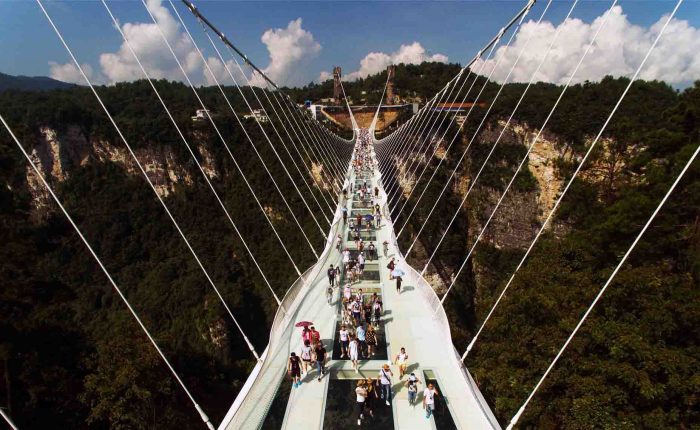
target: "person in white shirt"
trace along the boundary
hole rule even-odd
[[[349,352],[351,363],[357,374],[359,371],[358,367],[359,351],[359,342],[355,336],[351,335],[350,334]]]
[[[402,379],[406,371],[407,367],[407,362],[408,356],[404,347],[401,347],[399,355],[398,353],[395,359],[395,363],[399,366],[400,374],[400,379]]]
[[[346,356],[348,352],[349,338],[349,331],[347,330],[345,325],[341,325],[341,328],[339,332],[339,339],[341,346],[341,358],[345,357]]]
[[[406,386],[408,390],[408,397],[409,405],[415,406],[415,401],[417,396],[418,386],[421,382],[416,376],[415,373],[411,373],[408,378],[407,383],[406,381]]]
[[[352,296],[352,290],[349,284],[346,284],[344,287],[343,292],[344,302],[346,303],[350,301]]]
[[[389,406],[392,395],[391,384],[391,378],[393,375],[388,364],[384,364],[382,368],[379,373],[380,384],[381,388],[381,398],[385,400],[387,406]]]
[[[426,419],[430,418],[435,408],[435,396],[438,396],[439,394],[437,390],[431,382],[423,393],[423,406],[426,411]]]
[[[358,381],[356,389],[355,388],[356,398],[357,422],[358,426],[361,425],[361,421],[364,417],[363,411],[364,413],[365,404],[368,394],[366,387],[366,384],[364,380]]]

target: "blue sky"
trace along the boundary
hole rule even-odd
[[[478,50],[525,3],[525,1],[442,1],[434,2],[412,1],[299,1],[291,2],[263,1],[196,1],[198,8],[212,21],[257,64],[264,68],[270,63],[268,49],[260,38],[269,29],[286,28],[291,20],[302,18],[301,26],[320,46],[320,50],[301,59],[299,65],[290,69],[284,79],[297,84],[317,79],[320,72],[339,64],[346,73],[357,70],[362,59],[370,52],[393,53],[402,45],[417,42],[427,51],[425,55],[444,54],[452,62],[463,62],[474,55]],[[4,25],[0,42],[0,72],[29,75],[50,75],[49,62],[66,63],[70,60],[34,1],[0,1],[0,21]],[[89,64],[98,75],[100,68],[100,53],[117,52],[122,42],[101,3],[93,1],[47,1],[47,8],[81,62]],[[631,24],[647,28],[672,9],[675,1],[621,1],[620,5]],[[141,1],[110,1],[110,5],[121,23],[151,22]],[[604,12],[611,4],[607,1],[581,1],[572,15],[589,23]],[[700,27],[700,1],[687,0],[677,15],[678,20],[687,20],[690,27]],[[545,19],[557,25],[562,20],[571,5],[570,1],[555,1]],[[205,46],[201,30],[180,2],[176,6],[194,32],[197,42]],[[535,19],[546,2],[539,0],[529,17]],[[213,55],[212,49],[206,49],[207,55]]]

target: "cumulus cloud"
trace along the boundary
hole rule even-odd
[[[183,76],[173,57],[165,43],[155,23],[126,23],[122,25],[122,30],[129,41],[132,47],[151,77],[161,79],[182,80]],[[201,72],[202,65],[201,60],[190,39],[181,30],[180,25],[172,15],[169,10],[162,5],[160,0],[148,0],[147,5],[184,68],[189,73]],[[117,52],[101,54],[99,60],[102,72],[111,82],[130,81],[143,78],[143,74],[125,42],[123,42]]]
[[[71,62],[63,64],[59,64],[55,62],[51,61],[49,62],[50,70],[49,76],[54,79],[65,82],[77,84],[81,85],[85,85],[86,83],[82,75],[74,63]],[[94,74],[92,67],[88,64],[82,64],[81,67],[89,79],[93,80]]]
[[[414,42],[411,44],[405,45],[401,45],[399,49],[393,53],[375,52],[371,52],[364,57],[360,62],[360,69],[343,75],[343,80],[351,81],[381,72],[388,66],[392,64],[419,64],[425,62],[442,62],[446,63],[448,59],[447,55],[439,54],[429,55],[423,46],[418,42]],[[326,71],[322,71],[319,77],[319,81],[324,81],[332,78],[332,73]]]
[[[549,22],[537,23],[531,20],[522,26],[510,49],[499,48],[492,59],[488,60],[483,70],[490,72],[500,57],[500,64],[493,74],[493,80],[502,81],[512,66],[521,50],[525,49],[509,80],[515,82],[527,82],[541,61],[556,31],[560,28],[560,34],[547,59],[536,76],[534,80],[561,84],[565,83],[586,49],[598,28],[604,23],[604,14],[589,23],[576,19],[568,19],[556,26]],[[607,75],[626,76],[633,74],[661,29],[668,16],[664,16],[647,29],[630,23],[620,6],[616,6],[611,10],[608,18],[574,78],[574,82],[597,81]],[[663,80],[672,84],[687,84],[700,77],[700,31],[683,20],[673,19],[670,23],[640,74],[642,80]],[[483,63],[479,60],[473,69],[478,71]]]
[[[267,47],[270,59],[269,65],[262,70],[273,80],[282,85],[298,84],[298,74],[307,61],[317,55],[321,50],[321,46],[314,38],[312,33],[302,28],[302,19],[298,18],[289,22],[286,28],[269,29],[263,33],[261,40]],[[255,84],[264,85],[263,79],[256,74],[251,81]]]
[[[193,83],[198,84],[215,85],[215,78],[220,84],[232,84],[227,66],[239,84],[247,84],[246,79],[233,60],[227,60],[225,66],[218,57],[207,56],[205,65],[192,42],[175,16],[162,4],[162,0],[148,0],[147,7],[158,23],[127,22],[120,26],[128,41],[151,78],[184,81],[184,76],[160,34],[159,26]],[[313,35],[302,28],[302,20],[300,18],[290,22],[287,28],[266,30],[261,39],[269,51],[270,63],[264,70],[272,79],[281,84],[290,84],[290,76],[299,71],[303,61],[317,54],[321,49],[321,45],[315,41]],[[100,73],[95,73],[89,64],[82,65],[89,78],[97,83],[114,83],[145,78],[125,41],[115,52],[106,52],[99,55]],[[71,63],[60,64],[50,61],[50,73],[53,78],[69,82],[84,83],[78,69]],[[253,76],[250,83],[262,85],[262,78]],[[206,56],[205,46],[200,46]],[[222,50],[222,54],[226,55],[226,50]]]

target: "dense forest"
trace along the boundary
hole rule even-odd
[[[28,181],[26,161],[4,130],[0,134],[1,207],[0,302],[0,406],[8,407],[21,429],[60,428],[189,428],[200,419],[66,220],[53,206],[36,206],[37,192]],[[511,418],[700,140],[700,83],[680,92],[661,82],[637,82],[605,132],[602,145],[567,194],[551,228],[540,241],[465,362],[502,424]],[[81,159],[70,146],[122,148],[123,144],[87,88],[43,92],[8,91],[0,94],[0,110],[28,150],[46,146],[46,128],[54,130],[61,146],[63,178],[51,180],[64,203],[214,423],[220,422],[255,361],[145,180],[116,157]],[[521,428],[570,429],[607,428],[695,428],[700,426],[700,348],[700,172],[696,162],[521,420]],[[170,181],[165,201],[258,350],[264,349],[276,304],[147,82],[136,82],[97,88],[127,138],[141,154],[186,180]],[[532,86],[514,118],[516,127],[505,135],[462,209],[459,203],[526,85],[507,84],[478,135],[474,135],[486,109],[476,108],[462,130],[445,124],[443,148],[455,134],[455,143],[427,189],[399,243],[406,250],[445,183],[449,188],[408,262],[420,269],[455,211],[461,210],[428,271],[442,281],[434,285],[440,294],[468,251],[526,149],[524,141],[539,129],[562,87],[541,83]],[[479,245],[446,302],[455,347],[462,352],[512,272],[542,220],[542,183],[536,171],[523,168],[507,204]],[[297,277],[210,123],[190,120],[198,104],[189,87],[159,80],[157,86],[188,139],[196,145],[198,158],[213,171],[212,181],[279,296]],[[621,78],[571,86],[546,129],[546,138],[560,154],[550,161],[559,179],[567,179],[628,82]],[[217,89],[200,89],[205,102],[214,112],[216,123],[302,271],[314,263],[314,257]],[[428,98],[458,71],[458,65],[428,64],[397,67],[396,90],[401,97]],[[323,238],[254,121],[244,125],[278,183],[315,248],[321,249]],[[366,91],[368,102],[378,102],[386,77],[385,72],[344,86],[355,101]],[[296,102],[330,96],[333,86],[328,82],[287,90]],[[493,99],[500,85],[479,80],[486,103]],[[426,174],[417,185],[420,192],[440,160],[436,157],[424,164]],[[244,113],[243,101],[235,89],[226,88],[235,109]],[[332,193],[317,187],[313,191],[319,199]],[[456,160],[473,140],[463,164]],[[457,179],[447,182],[456,167]]]
[[[200,418],[62,214],[53,205],[36,207],[42,193],[29,187],[26,161],[4,130],[0,133],[1,209],[2,234],[0,309],[0,360],[3,366],[0,405],[9,409],[20,428],[188,428]],[[27,150],[47,149],[45,129],[55,130],[58,156],[45,169],[58,194],[113,276],[213,422],[220,422],[255,361],[199,267],[145,180],[119,158],[124,146],[88,88],[38,93],[10,91],[0,94],[2,113]],[[162,168],[161,177],[180,176],[164,200],[259,353],[264,349],[277,305],[208,187],[147,82],[143,81],[97,88],[125,136],[145,162]],[[211,170],[212,182],[259,262],[277,295],[281,297],[297,276],[210,123],[190,119],[198,105],[191,90],[180,83],[156,82],[160,92],[199,158]],[[302,272],[316,260],[222,97],[212,87],[200,91],[219,129],[285,243]],[[321,251],[325,241],[254,121],[248,120],[243,124],[315,248]],[[236,109],[245,112],[239,95],[227,88]],[[332,191],[313,188],[317,198],[334,199]],[[337,149],[347,162],[352,145]],[[269,123],[266,131],[279,146]],[[297,172],[290,168],[295,181],[302,184]],[[292,163],[280,148],[286,164]],[[108,159],[97,158],[101,151]]]
[[[553,222],[521,270],[465,362],[502,424],[513,416],[700,141],[700,82],[680,92],[661,82],[636,82],[602,137],[601,143],[563,200]],[[520,428],[582,429],[597,428],[695,428],[700,426],[698,374],[700,363],[700,166],[695,163],[521,419]],[[421,269],[456,211],[460,211],[428,271],[442,279],[435,287],[442,294],[483,226],[539,128],[562,90],[559,86],[540,83],[533,85],[463,206],[459,204],[525,88],[524,84],[508,84],[487,117],[483,117],[500,85],[487,83],[483,98],[485,105],[475,109],[461,131],[448,119],[434,136],[447,136],[436,143],[444,151],[454,135],[458,136],[439,170],[437,155],[426,164],[418,163],[410,178],[415,181],[424,172],[405,208],[417,207],[399,243],[407,250],[446,182],[449,189],[427,224],[408,262]],[[541,172],[524,166],[445,303],[456,348],[461,354],[505,285],[548,211],[537,200],[544,194]],[[607,77],[597,84],[588,82],[570,87],[542,136],[556,155],[549,163],[556,173],[556,181],[549,184],[558,195],[557,183],[568,179],[629,81]],[[457,166],[456,161],[471,142],[464,164]],[[458,178],[449,184],[449,176],[456,167]],[[407,209],[397,219],[399,227],[406,219]],[[425,194],[416,207],[417,198],[425,188]],[[475,134],[483,118],[485,126]]]

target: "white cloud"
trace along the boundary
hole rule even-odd
[[[534,80],[562,84],[566,82],[604,19],[602,15],[589,24],[577,19],[569,19],[556,26],[549,22],[537,23],[533,21],[525,22],[510,49],[499,48],[493,58],[487,61],[484,70],[490,71],[500,57],[501,61],[492,78],[500,82],[504,79],[522,48],[526,46],[523,54],[511,76],[510,81],[527,83],[543,57],[557,29],[562,28],[549,56],[536,76]],[[667,17],[663,17],[649,28],[645,28],[631,24],[620,6],[616,5],[574,78],[574,82],[597,81],[607,75],[626,76],[633,74],[661,29]],[[683,20],[673,19],[670,23],[640,74],[640,78],[648,80],[658,79],[673,84],[684,84],[700,78],[700,31]],[[477,62],[473,70],[478,70],[482,62]],[[529,37],[531,41],[525,46]]]
[[[131,46],[151,77],[159,79],[184,80],[183,76],[172,55],[165,44],[156,23],[125,23],[121,27]],[[188,74],[197,72],[201,73],[202,67],[202,62],[191,41],[181,29],[179,24],[167,8],[161,5],[161,0],[147,0],[148,8],[155,18],[169,43]],[[101,54],[99,59],[102,71],[110,82],[130,81],[143,78],[144,76],[125,42],[123,42],[117,52]]]
[[[382,52],[371,52],[364,57],[360,62],[360,69],[343,75],[343,80],[351,81],[366,77],[370,75],[379,73],[384,70],[391,64],[419,64],[425,62],[448,62],[448,56],[441,54],[437,54],[429,55],[423,46],[418,42],[413,42],[412,44],[400,46],[399,50],[389,54]],[[332,73],[326,71],[322,71],[319,77],[319,81],[324,81],[332,78]]]
[[[263,33],[261,40],[267,47],[270,59],[269,64],[263,70],[272,80],[281,85],[291,85],[300,83],[298,74],[309,59],[317,55],[321,50],[321,46],[314,38],[312,33],[302,28],[302,19],[298,18],[289,22],[286,28],[269,29]],[[264,85],[263,79],[256,74],[252,79],[253,84]]]
[[[294,75],[302,73],[303,62],[321,51],[321,46],[309,31],[302,29],[302,19],[290,21],[286,28],[270,29],[264,32],[261,39],[269,51],[270,62],[263,70],[273,80],[280,84],[297,84],[302,82],[294,82]],[[131,46],[151,78],[185,81],[184,76],[164,41],[156,24],[152,22],[141,23],[140,22],[121,24],[121,29],[129,41]],[[147,5],[191,80],[195,84],[214,85],[216,81],[206,67],[194,45],[175,16],[162,4],[162,0],[148,0]],[[116,52],[106,52],[99,55],[99,62],[101,73],[95,74],[88,64],[83,65],[87,75],[97,83],[113,83],[141,79],[145,78],[125,41]],[[60,64],[50,61],[51,77],[69,82],[85,83],[73,63]],[[207,56],[206,62],[220,84],[232,85],[230,75],[218,57]],[[246,79],[233,60],[228,59],[225,63],[238,83],[242,85],[246,84]],[[263,79],[256,75],[250,78],[252,84],[263,85]],[[206,55],[206,47],[199,47]],[[221,49],[223,56],[227,53],[226,49]],[[248,69],[244,72],[251,75]]]
[[[86,85],[85,80],[75,64],[71,62],[63,64],[59,64],[50,60],[49,64],[50,68],[50,77],[60,81],[82,85]],[[82,64],[81,67],[89,79],[93,80],[93,68],[88,64]]]

